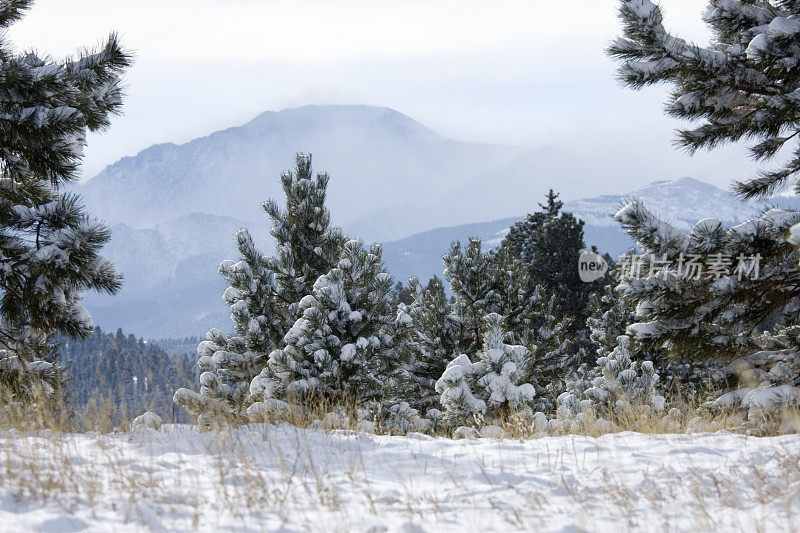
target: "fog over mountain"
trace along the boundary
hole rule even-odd
[[[266,112],[244,125],[217,132],[182,145],[162,144],[147,148],[134,157],[127,157],[108,167],[80,188],[91,213],[108,221],[141,228],[191,213],[207,213],[258,222],[263,220],[260,204],[269,198],[281,198],[280,174],[291,167],[296,152],[312,153],[317,171],[327,171],[332,177],[329,188],[329,202],[336,224],[346,224],[377,210],[419,204],[420,197],[438,197],[462,185],[472,176],[504,163],[522,152],[523,148],[457,142],[444,138],[404,115],[391,109],[365,106],[309,106],[277,112]]]
[[[272,253],[269,222],[260,205],[270,197],[284,201],[278,175],[289,168],[296,151],[312,152],[316,169],[330,172],[329,203],[334,221],[353,237],[385,243],[385,260],[391,273],[402,281],[415,274],[423,280],[441,272],[441,257],[452,240],[480,236],[490,245],[497,245],[510,225],[538,207],[549,187],[559,191],[567,209],[586,221],[586,242],[616,256],[632,244],[610,217],[628,196],[640,197],[652,209],[684,230],[703,217],[717,217],[727,224],[738,223],[741,213],[756,212],[758,205],[745,209],[724,190],[691,178],[656,182],[637,190],[615,192],[604,189],[609,173],[620,172],[613,164],[589,171],[590,163],[558,147],[544,147],[529,152],[517,147],[463,143],[447,139],[392,109],[364,106],[310,106],[263,114],[243,126],[217,132],[183,145],[158,145],[115,163],[78,189],[93,213],[111,224],[112,240],[104,251],[126,277],[122,291],[113,297],[88,293],[84,299],[98,324],[108,331],[120,327],[149,338],[201,335],[210,327],[229,328],[228,310],[220,299],[226,283],[216,272],[220,261],[237,257],[233,235],[240,227],[248,227],[264,253]]]
[[[617,182],[626,173],[622,162],[605,164],[599,167],[581,155],[556,147],[541,147],[510,159],[505,163],[474,175],[441,197],[418,203],[411,212],[413,216],[405,216],[407,208],[403,207],[378,211],[346,226],[352,233],[362,235],[369,240],[385,240],[400,239],[432,227],[441,227],[501,219],[512,213],[523,214],[535,209],[550,187],[555,189],[564,200],[573,200],[587,196],[611,192],[608,188],[609,183]]]

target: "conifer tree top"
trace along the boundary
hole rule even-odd
[[[76,57],[58,63],[31,51],[17,56],[6,39],[0,39],[0,119],[0,158],[5,176],[18,180],[34,178],[48,181],[54,186],[76,179],[84,145],[86,131],[102,130],[108,126],[112,115],[118,113],[122,104],[121,75],[131,62],[131,55],[123,50],[116,35],[112,33],[103,46],[94,51],[84,50]],[[32,6],[33,0],[0,1],[0,31],[5,31]]]
[[[549,189],[547,196],[547,204],[538,203],[540,207],[549,217],[554,217],[558,215],[563,206],[563,202],[558,200],[559,194],[555,193],[553,189]]]
[[[621,0],[620,7],[624,35],[609,47],[608,53],[622,62],[618,76],[625,84],[638,89],[651,84],[668,83],[674,87],[666,106],[667,114],[680,119],[700,122],[696,127],[679,130],[677,144],[692,153],[700,149],[711,149],[726,143],[752,139],[751,154],[756,161],[765,161],[773,157],[785,146],[792,151],[787,161],[775,169],[762,171],[758,176],[735,183],[735,193],[744,198],[770,196],[793,180],[795,193],[800,193],[800,149],[798,119],[800,115],[800,48],[796,45],[800,34],[800,3],[795,1],[761,0],[718,0],[710,2],[703,19],[713,32],[713,40],[705,47],[671,35],[665,28],[661,8],[649,0]]]

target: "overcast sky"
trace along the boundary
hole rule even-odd
[[[120,33],[126,46],[135,52],[137,61],[127,77],[128,92],[124,116],[115,119],[109,133],[91,137],[85,162],[85,178],[92,177],[106,165],[158,142],[183,142],[229,126],[240,125],[264,111],[309,104],[351,103],[387,106],[411,116],[436,131],[457,139],[538,146],[554,144],[573,151],[584,151],[602,158],[628,158],[653,170],[651,175],[642,175],[641,182],[691,175],[724,186],[752,169],[741,146],[689,158],[670,146],[677,123],[662,114],[665,90],[652,88],[640,94],[620,87],[614,77],[614,63],[604,56],[603,49],[619,32],[615,0],[432,1],[232,0],[135,0],[38,0],[28,15],[10,30],[10,38],[22,49],[32,48],[59,57],[73,53],[79,46],[97,44],[111,29]],[[705,3],[694,0],[663,0],[669,26],[684,36],[705,42],[707,36],[700,18]],[[624,189],[633,183],[609,184],[612,189]]]

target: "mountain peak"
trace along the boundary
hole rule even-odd
[[[685,177],[671,180],[660,180],[654,181],[638,190],[643,191],[654,188],[678,188],[695,189],[712,190],[716,192],[720,192],[725,193],[725,191],[712,184],[702,181],[692,177]]]
[[[598,226],[617,226],[611,216],[624,203],[632,199],[638,199],[653,213],[683,230],[691,228],[696,221],[713,216],[729,226],[757,212],[757,206],[752,203],[740,201],[724,190],[712,184],[690,177],[672,180],[659,180],[623,195],[607,195],[568,202],[566,208],[590,224]]]
[[[403,137],[417,137],[425,141],[442,140],[441,136],[410,117],[396,110],[386,107],[363,105],[307,105],[299,107],[288,108],[277,111],[267,111],[260,114],[242,127],[250,129],[272,128],[279,124],[285,127],[292,125],[308,128],[320,127],[327,128],[334,126],[370,130],[376,129]]]

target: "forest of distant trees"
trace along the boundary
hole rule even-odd
[[[190,339],[166,341],[167,350],[156,344],[123,332],[120,328],[113,334],[96,327],[93,333],[84,340],[59,339],[59,360],[64,372],[66,404],[78,413],[107,409],[113,423],[118,424],[147,410],[156,412],[166,420],[187,421],[188,417],[175,408],[172,397],[177,383],[190,387],[196,384],[198,376],[194,346],[181,351],[186,342],[197,342]]]

